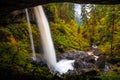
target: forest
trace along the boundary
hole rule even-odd
[[[49,80],[53,79],[60,80],[68,80],[66,79],[75,80],[93,80],[91,79],[100,80],[119,80],[120,78],[120,25],[120,5],[118,4],[114,5],[88,4],[76,4],[81,6],[78,10],[81,12],[80,15],[74,16],[76,15],[75,8],[75,3],[68,3],[64,2],[66,3],[51,3],[43,5],[44,10],[49,22],[51,32],[53,41],[55,47],[56,55],[59,56],[65,54],[66,52],[77,51],[85,51],[85,52],[89,51],[89,50],[93,44],[97,45],[105,62],[108,62],[110,66],[110,71],[106,74],[100,73],[102,72],[97,69],[93,69],[99,74],[91,78],[92,75],[87,75],[88,70],[83,74],[82,75],[70,74],[66,74],[60,77],[55,75],[51,74],[46,66],[46,64],[37,63],[39,64],[37,64],[31,61],[30,57],[32,56],[31,46],[29,37],[28,24],[26,20],[25,11],[23,10],[17,10],[15,14],[13,11],[14,15],[15,16],[8,16],[3,24],[0,24],[0,79],[3,80]],[[33,11],[33,8],[28,8],[29,12],[30,18],[33,37],[35,50],[36,52],[37,57],[39,57],[41,61],[42,59],[42,54],[44,54],[42,50],[41,42],[39,32],[36,23]]]

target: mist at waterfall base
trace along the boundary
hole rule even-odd
[[[58,62],[57,63],[55,51],[53,43],[51,36],[51,34],[48,21],[45,14],[43,9],[42,6],[37,6],[33,8],[35,9],[34,10],[35,14],[38,27],[40,32],[42,44],[44,53],[44,57],[48,66],[50,70],[50,71],[59,72],[60,74],[64,74],[68,72],[69,70],[73,70],[74,69],[73,64],[75,60],[61,60]]]
[[[32,51],[32,60],[36,61],[36,58],[34,45],[32,33],[30,22],[30,20],[27,8],[25,9],[27,24],[28,22],[28,30],[30,38],[30,40]]]

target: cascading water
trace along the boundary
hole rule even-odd
[[[43,48],[44,54],[44,56],[49,67],[49,68],[54,66],[55,64],[56,66],[56,57],[54,48],[53,43],[51,37],[49,26],[47,19],[42,8],[42,6],[38,6],[34,8],[35,13],[37,22],[41,37],[42,41]]]
[[[30,37],[30,39],[32,50],[32,58],[35,62],[36,58],[35,51],[33,40],[32,32],[30,22],[29,16],[27,8],[25,10],[27,22],[28,22],[28,29]]]
[[[49,25],[49,24],[46,17],[43,9],[42,6],[38,6],[34,7],[34,10],[37,22],[38,27],[40,32],[42,43],[44,54],[45,59],[50,70],[55,71],[57,71],[61,74],[65,73],[69,70],[73,70],[72,62],[73,64],[74,62],[74,60],[63,60],[57,63],[56,58],[55,50],[54,47],[53,42],[51,36]],[[60,66],[63,65],[65,66]]]

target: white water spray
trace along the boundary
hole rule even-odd
[[[57,63],[56,58],[55,50],[54,47],[53,42],[51,36],[50,27],[49,29],[49,24],[46,17],[44,12],[42,6],[36,6],[38,7],[34,7],[35,16],[36,16],[37,23],[40,33],[42,41],[43,50],[44,52],[44,56],[46,60],[47,64],[51,71],[52,70],[57,71],[61,74],[65,73],[69,70],[73,70],[72,62],[73,64],[74,62],[74,60],[63,60]]]
[[[27,8],[25,10],[27,22],[28,22],[28,30],[29,28],[28,32],[29,30],[30,39],[32,50],[32,58],[35,62],[36,58],[35,51],[33,40],[32,32],[30,22],[29,16]]]
[[[73,63],[76,61],[74,60],[68,60],[64,59],[66,60],[62,60],[58,62],[55,66],[55,70],[59,72],[60,74],[64,74],[68,72],[70,70],[74,70]]]

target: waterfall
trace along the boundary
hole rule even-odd
[[[28,28],[30,39],[31,46],[32,50],[32,59],[35,60],[36,60],[35,50],[33,40],[32,32],[30,22],[29,16],[27,8],[25,10],[27,22],[28,22]]]
[[[43,50],[44,52],[44,56],[46,60],[47,64],[49,67],[50,69],[50,67],[54,67],[55,64],[56,66],[56,56],[53,43],[51,36],[50,27],[49,29],[49,24],[43,10],[42,6],[38,6],[34,8],[35,13],[37,22],[41,37],[42,41]]]
[[[57,63],[56,58],[55,50],[54,47],[53,42],[51,36],[51,34],[48,21],[47,20],[46,16],[42,7],[43,6],[37,6],[33,8],[35,9],[34,10],[37,23],[40,33],[42,42],[43,49],[44,53],[44,57],[48,66],[50,70],[55,71],[57,71],[61,74],[65,73],[69,70],[73,70],[72,62],[73,64],[74,60],[61,60],[61,61]],[[65,66],[60,66],[63,65]]]

